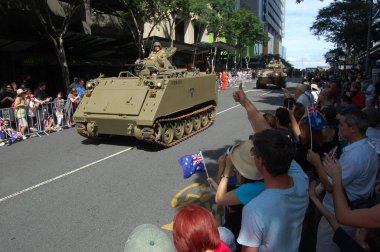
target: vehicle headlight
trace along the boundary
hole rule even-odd
[[[87,89],[93,89],[91,88],[95,87],[95,83],[91,82],[87,82],[86,85]]]
[[[157,85],[158,88],[161,88],[162,84],[161,82],[158,82]]]
[[[280,74],[276,73],[275,72],[275,76],[278,76]]]

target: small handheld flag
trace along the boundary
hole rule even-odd
[[[318,130],[327,129],[328,127],[328,125],[326,121],[323,117],[321,113],[318,111],[317,106],[318,105],[313,105],[308,111],[309,120],[309,124],[311,128]]]
[[[307,109],[308,118],[309,130],[310,128],[311,151],[313,148],[313,136],[312,129],[320,130],[328,128],[328,125],[326,121],[318,110],[317,105],[318,104],[314,104],[310,109]]]
[[[178,159],[179,164],[182,166],[183,171],[184,175],[184,179],[186,179],[190,177],[195,173],[201,173],[206,172],[205,163],[201,152],[197,154],[186,155]]]

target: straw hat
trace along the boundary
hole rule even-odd
[[[248,179],[253,180],[259,180],[263,179],[263,175],[261,173],[257,168],[255,162],[254,157],[251,153],[251,150],[253,146],[253,144],[251,140],[247,140],[233,146],[230,155],[231,160],[234,166],[239,172],[242,176]]]
[[[312,85],[311,83],[311,89],[319,90],[317,89],[319,89],[317,84],[313,83]]]
[[[17,95],[18,96],[19,96],[27,92],[22,89],[19,89],[16,91]]]

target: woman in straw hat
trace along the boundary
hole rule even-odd
[[[21,134],[23,139],[26,139],[26,136],[24,134],[26,129],[28,125],[26,119],[27,112],[26,110],[26,106],[25,93],[27,92],[21,89],[18,89],[17,92],[17,96],[16,98],[13,106],[15,110],[15,115],[17,119],[18,125],[18,130]]]
[[[225,215],[225,221],[224,226],[231,230],[237,238],[240,230],[241,222],[242,206],[246,204],[258,195],[265,189],[262,175],[257,168],[255,164],[254,158],[250,152],[253,146],[252,141],[251,140],[247,140],[233,146],[229,154],[225,154],[220,157],[218,161],[219,165],[219,169],[223,171],[220,179],[219,186],[212,178],[208,178],[208,182],[216,191],[215,202],[220,206],[227,206],[228,210]],[[228,184],[229,180],[236,175],[237,180],[240,185],[236,189],[228,191]],[[216,219],[219,225],[222,225],[220,218],[220,214],[217,210]]]
[[[250,151],[253,146],[252,141],[248,140],[233,146],[228,156],[225,154],[219,158],[219,165],[226,165],[222,167],[223,173],[219,185],[211,178],[207,180],[214,188],[217,191],[215,200],[217,204],[225,206],[232,205],[247,204],[252,198],[256,196],[264,190],[263,176],[258,170],[255,165],[254,158],[250,153]],[[227,192],[228,179],[235,174],[240,186],[235,190]]]

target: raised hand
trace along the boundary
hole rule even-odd
[[[321,161],[319,155],[311,150],[310,148],[308,151],[307,157],[306,155],[308,161],[315,166],[317,166],[321,164]]]
[[[239,85],[239,89],[238,90],[233,92],[233,97],[236,103],[237,102],[238,102],[242,104],[244,101],[248,99],[242,87],[242,81]]]
[[[341,179],[341,175],[342,171],[339,161],[335,159],[330,157],[326,152],[325,155],[323,163],[323,170],[331,177],[335,180],[337,179]]]

